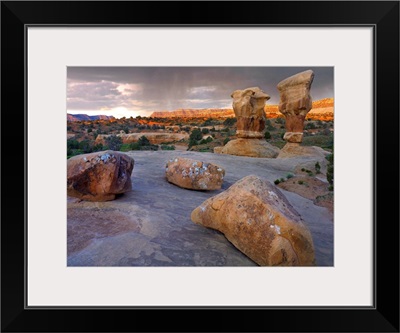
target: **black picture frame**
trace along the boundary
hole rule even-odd
[[[220,331],[230,332],[399,332],[399,122],[399,1],[260,1],[250,2],[204,1],[200,2],[110,1],[1,1],[1,8],[1,188],[1,331],[6,332],[121,332],[129,331],[164,332]],[[27,126],[25,120],[26,110],[26,30],[29,25],[54,25],[111,26],[120,25],[219,26],[293,25],[304,26],[370,26],[374,28],[375,65],[374,72],[374,197],[374,306],[365,308],[353,307],[232,307],[228,308],[210,307],[85,308],[81,307],[29,308],[26,304],[26,215],[27,199],[26,192],[27,158],[26,150]]]

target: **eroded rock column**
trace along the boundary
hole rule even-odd
[[[292,76],[280,82],[277,86],[280,96],[279,111],[286,117],[286,132],[283,139],[290,143],[301,143],[303,137],[304,121],[307,114],[312,109],[312,99],[310,93],[311,86],[314,78],[314,74],[312,70],[308,70]]]
[[[266,120],[264,109],[266,101],[270,99],[270,96],[257,87],[247,88],[248,89],[234,91],[231,95],[233,99],[233,108],[237,121],[237,131],[236,133],[238,138],[262,138]]]

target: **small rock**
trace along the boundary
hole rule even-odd
[[[193,222],[222,232],[231,243],[255,262],[262,266],[308,266],[315,265],[315,257],[312,237],[308,229],[303,223],[301,217],[278,188],[268,181],[254,175],[250,175],[238,181],[227,190],[205,201],[191,213],[191,218]]]
[[[225,170],[218,166],[210,163],[207,163],[190,159],[177,157],[168,161],[166,165],[166,177],[169,182],[183,188],[197,190],[215,190],[221,188],[225,174]]]
[[[134,165],[134,160],[125,154],[110,150],[87,154],[77,155],[67,160],[67,195],[89,201],[107,201],[115,199],[116,194],[124,193],[132,189],[131,179],[131,175]]]

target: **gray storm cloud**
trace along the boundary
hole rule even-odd
[[[259,87],[272,97],[267,104],[278,104],[279,96],[276,86],[280,81],[292,75],[311,68],[315,74],[311,94],[314,100],[330,97],[334,97],[334,74],[333,67],[69,67],[67,73],[67,110],[110,110],[123,107],[129,110],[144,111],[172,110],[182,108],[213,108],[230,107],[232,101],[229,95],[235,90],[255,86]]]

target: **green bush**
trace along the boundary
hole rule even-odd
[[[210,132],[208,128],[202,128],[201,132],[203,133],[201,134],[208,134]]]
[[[130,151],[131,149],[131,144],[125,143],[126,144],[122,144],[120,150],[120,151],[125,152]]]
[[[161,150],[175,150],[175,146],[173,145],[161,145]]]
[[[269,131],[266,131],[264,135],[264,138],[267,140],[271,139],[271,135]]]
[[[299,179],[298,184],[303,185],[304,183],[304,181],[300,180]]]
[[[288,174],[287,174],[286,178],[289,179],[294,177],[294,175],[290,173]]]
[[[334,171],[334,163],[333,165],[334,158],[332,153],[325,158],[327,159],[329,163],[327,166],[327,179],[330,185],[330,191],[333,191]]]
[[[321,167],[319,163],[320,162],[316,162],[315,164],[315,168],[316,174],[319,174],[320,172]]]
[[[275,185],[278,185],[280,182],[279,178],[278,180],[277,178],[274,182]]]
[[[116,151],[118,151],[121,149],[122,143],[122,138],[118,136],[114,135],[111,135],[105,138],[105,144],[107,148],[108,149]]]
[[[223,125],[226,126],[230,126],[234,125],[237,121],[238,120],[234,117],[232,118],[228,118],[224,120]]]
[[[224,139],[223,144],[226,145],[230,140],[230,138],[228,137]]]

